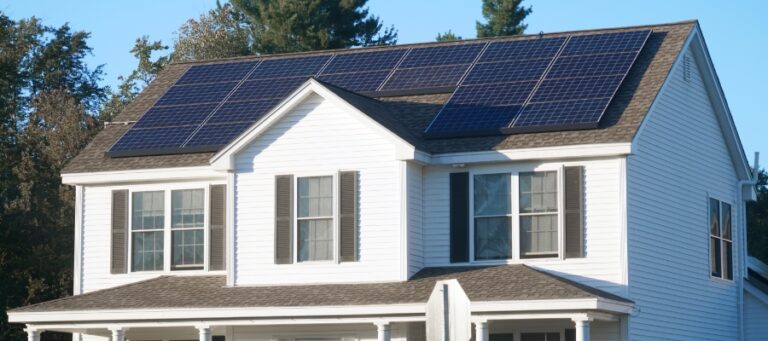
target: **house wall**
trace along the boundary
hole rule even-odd
[[[585,174],[585,258],[563,259],[528,259],[520,261],[509,261],[509,263],[522,262],[583,283],[620,295],[625,293],[623,256],[621,250],[622,203],[621,190],[622,159],[617,158],[561,162],[540,162],[534,163],[516,162],[482,165],[467,165],[463,168],[455,168],[448,166],[426,166],[423,174],[424,182],[423,209],[425,266],[442,266],[450,264],[449,221],[449,173],[469,171],[470,173],[507,172],[515,173],[523,171],[540,170],[557,170],[564,166],[577,165],[584,166]],[[517,206],[517,194],[513,193],[512,205]]]
[[[768,335],[768,302],[757,297],[748,292],[745,292],[744,297],[744,315],[745,336],[747,341],[753,341],[764,340]],[[768,295],[763,295],[764,299],[768,299]]]
[[[423,190],[423,167],[419,164],[408,162],[406,170],[407,212],[407,228],[408,232],[407,236],[408,254],[408,276],[410,277],[421,269],[424,264],[424,258],[423,254],[424,250],[423,232],[422,228],[423,224],[423,202],[422,198]]]
[[[712,105],[707,95],[702,77],[693,54],[688,51],[684,54],[693,61],[688,81],[684,76],[684,63],[677,63],[636,139],[633,154],[628,159],[627,191],[628,199],[629,298],[635,301],[638,311],[630,317],[630,339],[637,340],[719,340],[735,339],[738,334],[738,287],[736,282],[710,278],[709,259],[708,198],[713,197],[733,204],[734,224],[734,279],[742,278],[740,271],[742,247],[739,243],[743,227],[738,225],[743,207],[739,201],[736,174]]]
[[[235,165],[235,255],[234,280],[236,285],[298,284],[338,282],[363,282],[400,280],[405,279],[403,223],[401,194],[404,171],[403,163],[395,159],[395,147],[392,141],[375,131],[357,115],[345,111],[315,94],[287,114],[236,156]],[[359,172],[359,224],[358,229],[359,261],[343,263],[330,262],[313,262],[274,265],[274,177],[279,174],[293,174],[297,176],[334,175],[340,170],[355,170]]]

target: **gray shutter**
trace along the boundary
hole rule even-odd
[[[450,259],[451,263],[464,262],[469,262],[469,173],[464,172],[460,173],[450,173]]]
[[[209,243],[209,271],[226,270],[226,199],[227,195],[226,190],[226,185],[211,185],[209,189]]]
[[[357,244],[357,185],[358,172],[354,171],[343,171],[339,173],[339,253],[341,262],[352,262],[357,261],[357,255],[358,251]]]
[[[584,257],[584,228],[583,224],[584,220],[584,187],[583,183],[584,171],[582,166],[564,167],[564,186],[565,224],[565,254],[566,258],[577,258]]]
[[[129,203],[128,198],[129,194],[128,190],[112,190],[112,203],[111,242],[111,274],[122,274],[127,273],[128,232]]]
[[[275,264],[289,264],[293,262],[293,175],[277,175],[275,179]]]

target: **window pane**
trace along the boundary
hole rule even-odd
[[[710,230],[710,234],[714,236],[720,236],[720,204],[718,200],[710,198],[709,210]]]
[[[132,232],[133,243],[132,252],[132,271],[154,271],[163,269],[163,231],[145,232]]]
[[[538,256],[550,256],[557,253],[558,247],[558,240],[557,217],[556,213],[545,215],[522,216],[520,223],[520,233],[521,243],[520,248],[521,256],[535,257]]]
[[[722,213],[721,211],[722,221],[721,225],[722,231],[722,236],[724,239],[731,240],[732,238],[731,233],[732,235],[732,228],[731,205],[726,203],[722,203]]]
[[[333,232],[331,219],[315,219],[313,220],[300,220],[298,232],[298,257],[300,261],[333,260]]]
[[[161,229],[164,227],[164,193],[161,191],[156,191],[152,192],[136,192],[132,193],[132,222],[131,226],[132,230]]]
[[[733,279],[733,264],[732,247],[732,243],[728,241],[723,241],[723,266],[724,264],[723,272],[724,278],[729,279],[729,280]]]
[[[204,189],[192,189],[190,190],[176,190],[172,191],[172,228],[200,228],[204,227]]]
[[[510,199],[510,174],[485,174],[474,176],[474,211],[476,216],[490,216],[505,215],[509,214],[511,210]]]
[[[173,264],[176,268],[200,268],[204,262],[203,258],[204,252],[204,229],[179,229],[172,232],[173,255],[172,254]]]
[[[556,172],[538,172],[536,173],[522,173],[519,175],[520,187],[520,213],[557,212],[557,179]]]
[[[721,271],[721,243],[719,239],[715,237],[710,237],[710,255],[711,275],[716,277],[720,277],[722,272]]]
[[[511,218],[506,216],[498,217],[475,218],[475,260],[504,259],[511,259]]]
[[[298,217],[302,218],[313,217],[327,217],[333,215],[333,180],[331,176],[323,177],[307,177],[298,179]]]

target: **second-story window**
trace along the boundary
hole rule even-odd
[[[164,192],[160,191],[153,191],[151,192],[134,192],[132,195],[132,218],[131,223],[132,249],[132,271],[154,271],[163,269],[164,259],[164,255],[163,251],[164,245]]]
[[[333,191],[333,176],[320,176],[318,177],[300,177],[297,181],[297,217],[298,239],[297,254],[298,261],[312,261],[333,260],[334,254]]]
[[[512,257],[511,238],[512,221],[511,217],[510,190],[510,173],[501,173],[499,174],[487,174],[475,175],[473,184],[474,190],[474,246],[475,260],[508,259]]]
[[[710,268],[711,276],[730,280],[733,279],[732,232],[732,212],[730,204],[711,198],[709,200],[709,220],[710,242]]]
[[[557,172],[553,171],[546,172],[519,173],[520,240],[520,254],[521,258],[545,257],[554,257],[558,255],[559,246],[558,231],[558,211]]]
[[[173,269],[202,269],[204,264],[204,240],[205,236],[204,201],[204,189],[188,189],[186,190],[175,190],[171,192],[171,202],[172,210],[171,215],[172,265]]]

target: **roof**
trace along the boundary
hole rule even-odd
[[[601,298],[630,303],[627,299],[523,265],[503,265],[486,267],[443,267],[425,268],[408,281],[364,284],[340,284],[273,286],[225,287],[226,276],[167,276],[28,306],[10,310],[11,313],[32,312],[144,309],[149,308],[228,308],[367,305],[414,303],[426,303],[437,281],[456,278],[472,302],[522,300],[543,300]]]
[[[642,29],[653,29],[652,33],[607,110],[597,129],[527,133],[495,136],[431,139],[423,138],[424,130],[451,95],[445,94],[370,98],[328,85],[341,97],[422,151],[434,154],[461,152],[501,150],[569,145],[631,142],[662,86],[696,22],[695,20],[677,23],[585,31],[553,33],[543,36],[552,37],[579,34],[618,32]],[[171,64],[131,103],[115,118],[114,122],[130,122],[125,124],[110,124],[94,138],[90,144],[64,168],[63,173],[74,173],[142,169],[200,166],[208,165],[213,152],[198,153],[110,158],[104,154],[130,127],[132,123],[139,119],[189,67],[200,64],[227,63],[264,57],[253,57]],[[495,38],[508,40],[531,39],[529,35]],[[457,42],[417,44],[424,45],[471,43],[477,40],[466,40]],[[411,47],[415,45],[400,45],[391,47],[373,47],[373,49]],[[301,53],[306,55],[328,53],[327,51]]]

